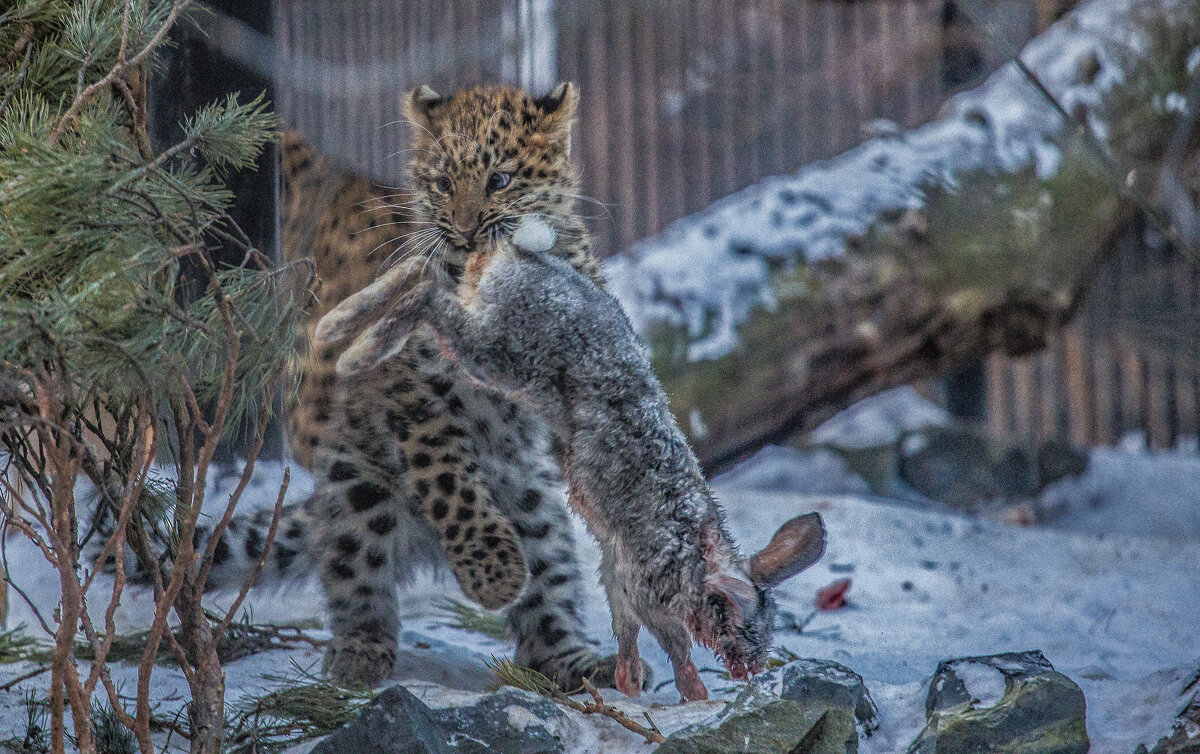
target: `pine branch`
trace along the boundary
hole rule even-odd
[[[26,77],[33,47],[31,46],[25,49],[24,57],[15,77],[0,99],[0,117],[3,117],[10,101],[22,85]]]
[[[478,633],[500,641],[511,639],[511,631],[505,618],[500,616],[451,598],[445,598],[435,605],[435,609],[445,616],[448,622],[444,624],[452,628]]]
[[[521,666],[507,659],[492,656],[491,661],[484,662],[502,683],[543,696],[560,705],[584,714],[595,714],[610,718],[627,729],[644,737],[647,743],[662,743],[667,739],[649,717],[648,713],[643,713],[651,727],[647,728],[631,719],[624,713],[604,701],[599,692],[588,679],[583,679],[583,690],[592,697],[591,701],[581,702],[566,694],[544,675],[532,669]]]
[[[161,44],[182,11],[190,4],[190,0],[176,0],[169,12],[166,19],[151,39],[133,58],[127,59],[122,58],[103,78],[82,89],[59,121],[51,131],[49,137],[49,142],[55,145],[78,115],[83,105],[131,67],[139,65],[151,52]],[[122,47],[125,43],[123,38]]]

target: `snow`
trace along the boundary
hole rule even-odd
[[[776,450],[763,453],[747,470],[734,470],[715,484],[733,532],[747,554],[764,545],[775,528],[794,515],[820,509],[830,533],[823,561],[779,588],[780,609],[802,619],[810,614],[816,589],[839,577],[853,578],[847,609],[816,613],[801,632],[780,630],[776,643],[802,656],[836,660],[862,674],[880,708],[881,728],[862,744],[866,753],[904,749],[924,724],[925,687],[939,660],[1036,648],[1084,689],[1088,702],[1088,723],[1094,752],[1128,751],[1167,732],[1180,701],[1178,693],[1199,662],[1193,633],[1200,620],[1200,459],[1188,455],[1099,450],[1091,490],[1101,506],[1063,517],[1054,527],[1016,528],[941,512],[904,507],[859,494],[798,494],[848,486],[852,475],[820,455]],[[454,584],[431,575],[420,578],[402,597],[403,632],[397,678],[433,707],[470,702],[492,682],[482,660],[512,652],[512,644],[447,627],[432,605],[445,596],[462,596]],[[645,711],[668,733],[716,713],[733,684],[704,673],[715,700],[681,706],[671,685],[633,701],[607,690],[605,696],[636,719]],[[230,696],[267,687],[261,675],[285,673],[291,663],[318,672],[319,652],[309,649],[269,652],[231,663],[227,668]],[[570,713],[560,732],[575,751],[643,752],[652,748],[615,724]],[[321,618],[319,592],[311,582],[281,591],[252,591],[249,607],[256,622]],[[47,563],[19,538],[11,538],[7,550],[16,579],[46,611],[56,600],[56,585]],[[600,586],[589,578],[581,612],[601,652],[616,651]],[[154,695],[172,710],[187,693],[181,673],[163,666],[154,673]],[[269,506],[283,465],[261,464],[246,504]],[[122,631],[145,625],[149,596],[130,591],[118,614]],[[19,728],[23,720],[19,694],[0,695],[0,731]],[[648,638],[640,646],[659,683],[672,677],[666,657]],[[594,574],[600,555],[577,520],[585,574]],[[28,609],[14,598],[10,625],[36,625]],[[113,675],[125,688],[133,688],[134,667],[116,666]],[[816,458],[817,471],[795,477],[796,459]],[[294,468],[295,500],[302,497],[311,481]],[[697,649],[698,667],[718,667],[712,655]],[[28,669],[0,666],[0,682]],[[45,675],[19,687],[45,690]]]
[[[1031,164],[1043,178],[1056,171],[1061,155],[1054,141],[1064,127],[1063,121],[1011,62],[996,72],[980,87],[957,95],[946,104],[946,117],[908,132],[885,133],[830,161],[805,166],[791,175],[771,177],[719,201],[699,213],[678,220],[657,237],[640,242],[608,262],[605,272],[612,290],[643,334],[658,323],[687,328],[690,360],[716,359],[730,352],[738,342],[737,330],[755,308],[770,308],[776,303],[770,284],[771,260],[791,265],[842,254],[845,236],[864,233],[881,216],[921,204],[920,186],[934,179],[953,184],[955,176],[980,168],[1014,171]],[[1092,0],[1027,45],[1020,57],[1070,112],[1087,106],[1092,126],[1104,132],[1092,111],[1104,91],[1122,76],[1110,50],[1126,42],[1126,17],[1137,0]],[[1100,64],[1099,73],[1089,82],[1078,81],[1079,61],[1093,54]]]
[[[715,484],[742,489],[781,492],[793,490],[818,490],[828,493],[870,493],[870,487],[863,479],[852,471],[842,457],[827,449],[805,450],[775,446],[767,446],[743,463],[713,480]]]
[[[811,442],[846,449],[866,449],[896,442],[903,433],[928,427],[946,425],[950,420],[949,413],[924,399],[911,387],[905,386],[882,392],[861,401],[832,417],[815,429],[810,435]]]
[[[968,694],[978,703],[974,705],[980,708],[991,707],[1001,700],[1004,694],[1006,686],[1004,674],[994,666],[978,662],[964,662],[955,665],[954,672],[963,682]]]

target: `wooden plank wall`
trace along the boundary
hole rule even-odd
[[[1064,437],[1085,445],[1112,445],[1129,436],[1154,448],[1194,448],[1200,429],[1200,272],[1197,264],[1153,240],[1154,232],[1136,225],[1121,239],[1113,257],[1106,262],[1076,322],[1053,339],[1047,351],[1016,360],[994,355],[987,363],[987,421],[995,432],[1040,438]]]
[[[864,125],[880,118],[911,128],[932,119],[953,88],[970,85],[1002,63],[1011,45],[1021,45],[1070,1],[995,0],[986,5],[1007,46],[955,26],[943,0],[450,0],[276,0],[273,25],[282,55],[277,81],[277,105],[284,118],[349,168],[395,185],[402,181],[408,134],[399,117],[399,97],[423,82],[443,92],[474,83],[503,82],[548,89],[554,82],[529,80],[531,49],[551,57],[553,79],[577,81],[583,95],[574,151],[590,201],[581,206],[597,233],[601,253],[611,254],[746,185],[840,153],[865,139]],[[1017,360],[995,357],[986,364],[985,415],[993,430],[1036,437],[1065,436],[1082,443],[1112,444],[1131,431],[1143,431],[1153,446],[1166,447],[1197,434],[1199,397],[1197,305],[1200,282],[1192,265],[1132,238],[1108,264],[1080,319],[1040,355]]]

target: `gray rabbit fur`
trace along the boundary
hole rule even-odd
[[[715,651],[735,679],[763,670],[769,653],[776,608],[772,588],[815,562],[824,551],[825,533],[819,514],[809,513],[786,522],[762,551],[750,558],[740,558],[725,526],[721,510],[651,368],[647,353],[616,299],[553,253],[502,241],[497,243],[474,291],[459,289],[459,295],[434,287],[421,288],[397,302],[346,353],[338,369],[348,373],[370,368],[401,349],[410,332],[422,322],[431,326],[448,355],[484,384],[524,401],[546,420],[563,443],[563,463],[573,509],[583,516],[602,549],[601,580],[606,589],[619,648],[616,685],[625,694],[636,697],[642,689],[642,668],[636,638],[642,625],[653,634],[673,663],[676,685],[684,701],[707,698],[707,691],[689,655],[693,639]],[[324,320],[318,335],[336,335],[339,319],[355,308],[350,300]]]

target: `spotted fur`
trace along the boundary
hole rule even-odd
[[[421,88],[407,102],[415,133],[411,191],[402,195],[342,173],[293,135],[285,138],[285,258],[312,256],[319,276],[318,303],[308,317],[309,349],[299,362],[303,377],[289,426],[289,443],[296,458],[315,473],[319,489],[304,505],[286,508],[277,545],[264,577],[286,577],[317,571],[325,588],[334,636],[325,661],[330,676],[342,682],[376,684],[388,677],[394,664],[398,621],[396,590],[417,567],[447,563],[468,596],[488,607],[505,605],[517,642],[516,660],[571,688],[587,675],[605,686],[614,683],[615,658],[601,658],[591,650],[576,609],[579,575],[565,501],[566,493],[550,433],[543,422],[506,397],[476,383],[443,355],[428,333],[416,333],[403,352],[367,373],[339,380],[334,365],[358,329],[353,324],[332,343],[312,338],[319,317],[390,269],[387,285],[399,290],[423,280],[451,290],[470,283],[474,251],[513,229],[521,214],[537,212],[554,224],[565,256],[580,271],[599,280],[586,230],[572,209],[579,182],[568,160],[569,128],[578,99],[573,86],[562,85],[541,99],[512,88],[475,88],[444,98]],[[239,520],[212,578],[215,585],[233,583],[249,562],[266,520]],[[497,170],[512,175],[503,191],[487,192],[488,177]],[[455,190],[442,193],[437,183],[444,176]]]
[[[817,561],[825,547],[825,531],[818,513],[797,517],[784,525],[764,550],[750,558],[740,558],[724,525],[722,512],[672,414],[665,393],[655,377],[646,352],[617,301],[559,257],[503,240],[489,263],[469,307],[447,290],[424,285],[400,299],[358,340],[377,343],[364,352],[388,353],[387,339],[404,339],[422,321],[433,328],[449,353],[479,380],[515,396],[545,419],[564,445],[572,508],[582,515],[602,549],[601,579],[606,587],[620,649],[617,671],[617,688],[633,696],[641,691],[642,674],[636,639],[642,625],[651,630],[673,663],[676,686],[685,701],[708,698],[689,652],[693,640],[714,649],[733,678],[744,678],[764,669],[770,648],[776,608],[772,590],[777,584]],[[356,365],[370,370],[371,359]]]

